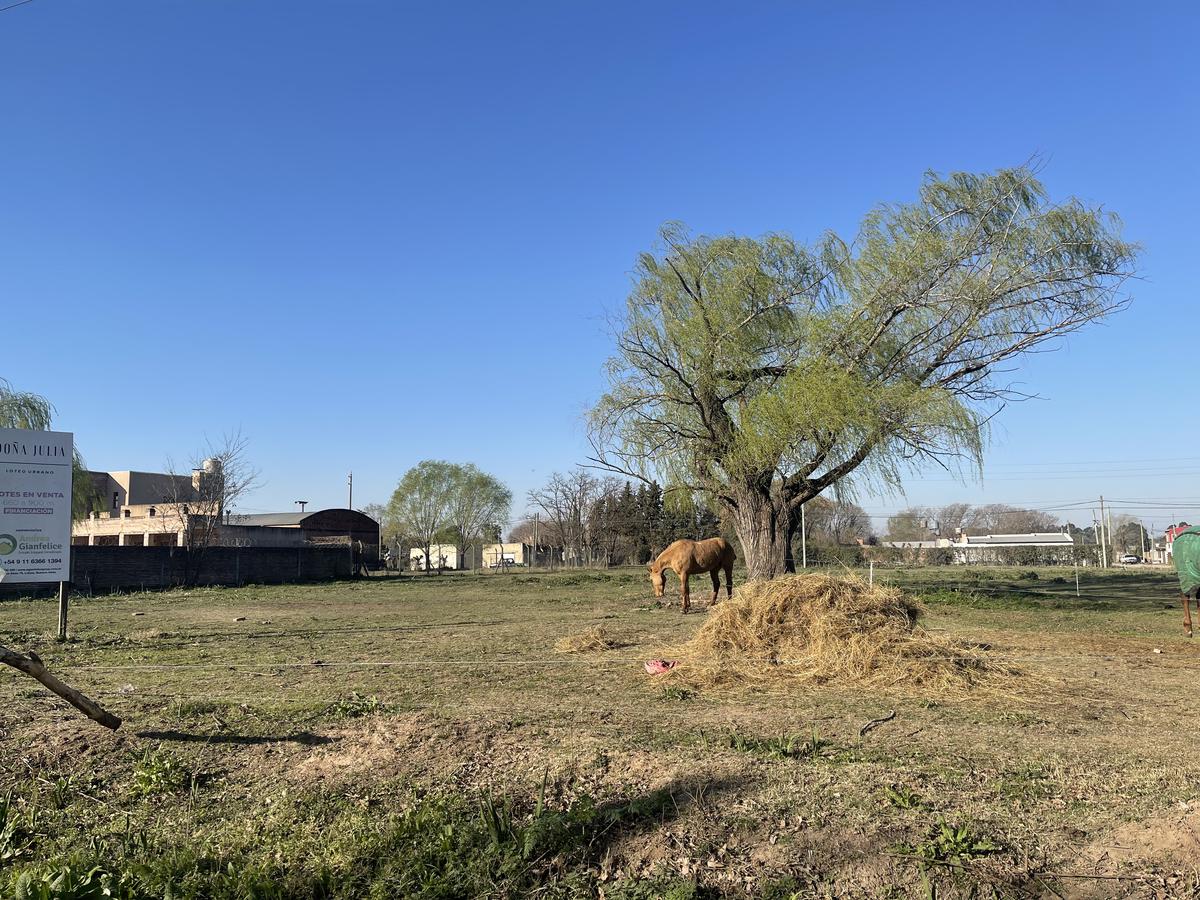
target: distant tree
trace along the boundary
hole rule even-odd
[[[597,487],[597,494],[588,511],[586,532],[594,561],[602,561],[607,565],[616,564],[623,560],[625,543],[628,529],[624,517],[624,511],[621,506],[622,486],[628,487],[628,483],[611,478],[601,480]]]
[[[528,491],[529,506],[539,514],[560,541],[564,551],[564,560],[578,565],[592,562],[593,550],[587,528],[589,515],[593,504],[601,495],[603,487],[602,481],[584,470],[578,469],[566,474],[555,472],[543,487]]]
[[[187,551],[185,578],[186,584],[196,584],[200,579],[209,549],[216,544],[225,517],[233,514],[240,502],[259,485],[260,473],[248,460],[248,439],[239,431],[228,433],[217,443],[206,439],[203,450],[191,455],[190,474],[177,472],[174,461],[168,459],[166,467],[169,476],[164,497],[164,516],[174,518],[183,537],[183,545]]]
[[[366,515],[374,520],[382,526],[385,520],[387,511],[385,505],[377,503],[370,503],[359,507],[357,511]]]
[[[54,407],[41,395],[15,390],[6,379],[0,378],[0,427],[16,429],[51,430]],[[85,519],[90,512],[101,509],[101,500],[91,479],[86,470],[85,461],[76,446],[73,450],[72,469],[72,520]]]
[[[923,507],[910,507],[891,516],[887,520],[886,540],[894,542],[922,541],[934,539],[934,533],[928,509]]]
[[[823,497],[819,497],[805,505],[805,518],[808,528],[807,539],[810,543],[829,546],[835,546],[854,543],[858,540],[866,540],[872,532],[870,518],[862,507],[854,503],[846,501],[832,501]]]
[[[454,543],[461,559],[472,542],[482,537],[485,527],[509,520],[512,497],[511,491],[495,477],[481,471],[473,463],[455,467],[452,487],[449,499],[448,519],[455,532]]]
[[[388,504],[388,514],[405,537],[422,550],[426,571],[430,570],[431,548],[439,531],[451,524],[451,513],[455,489],[459,481],[455,466],[448,462],[437,460],[425,460],[408,470],[398,484]]]
[[[662,488],[656,481],[641,484],[636,495],[636,516],[638,539],[637,562],[646,562],[659,553],[675,539],[675,523],[668,517]]]
[[[549,543],[547,531],[540,522],[536,522],[532,516],[526,516],[519,521],[508,532],[507,542],[526,543],[532,545],[538,542]]]
[[[619,495],[612,498],[614,524],[619,534],[618,562],[625,564],[635,564],[643,561],[643,547],[648,545],[648,538],[644,531],[640,505],[637,494],[629,480],[624,480]]]
[[[664,528],[659,550],[663,549],[673,541],[682,538],[694,540],[700,540],[721,535],[721,524],[719,518],[708,505],[707,498],[689,491],[675,490],[662,496]]]
[[[1028,533],[1041,532],[1057,532],[1061,527],[1056,516],[1048,512],[1011,506],[1004,504],[990,504],[972,508],[966,516],[964,530],[976,534]]]
[[[1077,545],[1083,546],[1086,545],[1094,546],[1098,544],[1096,529],[1094,526],[1088,526],[1084,528],[1080,528],[1073,523],[1068,523],[1063,526],[1065,533],[1069,534]]]
[[[935,510],[929,510],[932,518],[936,523],[936,529],[940,537],[952,539],[963,529],[972,508],[970,504],[958,502],[945,505]]]
[[[988,420],[1007,400],[1020,398],[1005,374],[1014,361],[1124,307],[1123,285],[1132,274],[1136,247],[1120,239],[1114,218],[1079,201],[1051,202],[1030,167],[980,174],[927,175],[916,203],[882,205],[866,216],[856,240],[846,243],[832,236],[809,248],[784,235],[693,237],[678,225],[664,227],[659,248],[640,257],[608,370],[611,385],[591,413],[592,460],[612,471],[706,493],[738,532],[751,578],[771,577],[791,567],[789,551],[802,504],[850,478],[898,487],[907,473],[923,463],[980,465]]]
[[[388,521],[423,551],[424,568],[441,570],[439,559],[430,554],[433,544],[451,544],[456,547],[460,560],[464,558],[466,549],[472,542],[499,531],[499,523],[508,520],[512,494],[501,482],[471,464],[462,465],[436,460],[426,460],[413,467],[404,475],[393,494],[386,511]]]
[[[1141,523],[1133,517],[1124,515],[1114,518],[1113,544],[1118,553],[1126,554],[1143,555],[1146,549],[1152,546],[1150,535]]]

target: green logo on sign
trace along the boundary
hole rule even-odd
[[[17,548],[17,541],[15,537],[9,534],[0,534],[0,555],[8,555],[14,552]]]

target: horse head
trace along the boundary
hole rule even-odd
[[[655,597],[660,599],[664,596],[666,580],[663,566],[656,561],[649,563],[648,568],[649,574]]]

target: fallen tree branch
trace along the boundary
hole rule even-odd
[[[26,656],[0,645],[0,663],[9,665],[33,677],[55,694],[66,700],[90,718],[108,728],[115,730],[120,726],[121,720],[105,710],[93,701],[50,674],[38,656],[31,652]]]

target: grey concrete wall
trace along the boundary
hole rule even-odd
[[[355,567],[348,547],[306,547],[295,548],[254,547],[242,548],[213,547],[207,550],[203,557],[198,584],[234,586],[251,583],[281,583],[330,580],[352,577]],[[76,591],[105,593],[117,590],[157,589],[178,586],[184,582],[187,570],[187,551],[180,548],[158,547],[74,546],[72,550],[72,581]],[[0,593],[9,595],[37,593],[37,585],[4,585],[0,582]]]

